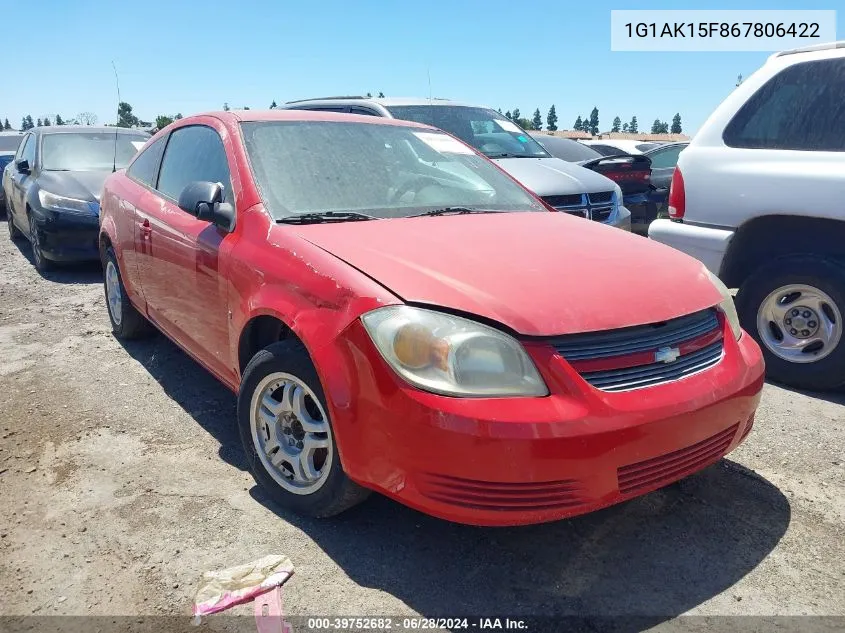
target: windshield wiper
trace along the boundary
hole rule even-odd
[[[503,211],[499,211],[487,209],[481,209],[457,206],[448,207],[437,209],[410,216],[409,217],[437,216],[448,215],[456,215],[478,213],[500,213]]]
[[[320,213],[307,213],[288,216],[283,218],[277,219],[277,223],[306,224],[328,222],[361,221],[366,220],[376,220],[380,218],[362,213],[347,211],[329,211]]]

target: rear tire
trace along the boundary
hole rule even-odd
[[[813,390],[830,390],[845,384],[845,269],[840,263],[811,256],[793,256],[774,261],[759,268],[742,285],[735,299],[742,327],[760,344],[766,362],[767,376],[775,381],[798,388]]]
[[[321,518],[336,515],[363,501],[370,493],[349,479],[343,470],[336,444],[322,386],[314,366],[304,345],[297,340],[285,340],[270,345],[256,354],[245,368],[238,398],[238,424],[242,442],[253,477],[276,503],[299,514]]]
[[[10,210],[7,210],[7,227],[9,234],[10,240],[14,242],[20,240],[23,236],[22,232],[17,227],[14,222],[13,216]]]
[[[149,334],[152,328],[148,322],[129,301],[120,273],[118,264],[113,250],[110,246],[106,252],[104,264],[104,286],[107,309],[114,334],[117,338],[125,340],[139,338]]]

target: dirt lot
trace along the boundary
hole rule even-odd
[[[124,346],[111,336],[98,266],[77,267],[42,277],[31,267],[28,244],[13,245],[0,225],[0,545],[0,615],[189,613],[196,579],[202,571],[245,562],[273,552],[288,554],[296,566],[296,576],[287,586],[287,608],[292,614],[401,615],[509,614],[646,615],[657,625],[681,614],[845,614],[845,395],[814,397],[767,385],[754,431],[744,446],[714,467],[664,491],[575,520],[517,529],[475,529],[432,519],[377,496],[337,520],[303,520],[272,506],[248,475],[234,429],[235,397],[162,336]]]

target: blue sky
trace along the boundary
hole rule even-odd
[[[607,129],[616,114],[625,122],[636,114],[643,130],[656,118],[668,121],[680,111],[686,132],[693,132],[734,86],[738,74],[748,75],[764,62],[769,53],[635,53],[610,51],[610,9],[635,8],[625,0],[570,3],[540,0],[525,3],[465,0],[410,2],[403,0],[312,1],[256,0],[189,2],[153,0],[127,6],[98,0],[50,1],[33,4],[37,19],[15,19],[13,31],[6,21],[6,69],[19,68],[23,73],[5,76],[0,97],[0,114],[18,128],[22,115],[72,117],[83,111],[95,112],[101,123],[114,121],[117,102],[111,60],[118,66],[121,95],[142,119],[153,120],[157,114],[189,114],[221,108],[224,101],[235,107],[267,108],[270,103],[315,96],[385,91],[388,96],[427,96],[430,70],[433,95],[513,110],[515,106],[527,117],[539,106],[544,118],[551,103],[556,105],[560,128],[570,128],[575,118],[598,106],[601,129]],[[636,9],[698,8],[795,9],[795,3],[770,0],[766,2],[718,3],[640,2]],[[801,9],[832,9],[835,3],[803,0]],[[845,38],[845,10],[837,14],[837,37]],[[6,7],[4,20],[19,10]]]

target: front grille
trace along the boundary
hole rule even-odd
[[[677,380],[712,367],[720,361],[723,351],[720,324],[714,309],[710,309],[663,322],[614,330],[572,335],[556,339],[551,342],[557,353],[569,362],[589,384],[604,391],[615,392],[649,387]],[[675,352],[676,358],[670,362],[658,361],[656,353],[665,347]]]
[[[585,194],[555,195],[542,197],[544,201],[557,210],[573,215],[602,222],[608,221],[612,215],[614,206],[613,202],[614,191]]]
[[[691,474],[719,460],[727,451],[737,431],[739,425],[737,424],[709,438],[685,448],[657,457],[619,468],[617,472],[619,490],[623,494],[635,493],[665,485]]]
[[[682,356],[672,363],[657,362],[628,368],[581,373],[582,377],[589,383],[599,389],[611,392],[623,391],[657,385],[677,380],[712,367],[718,363],[722,354],[723,344],[720,340],[697,351]]]
[[[472,480],[438,474],[422,474],[416,482],[420,493],[429,498],[441,502],[468,508],[497,511],[512,511],[541,510],[559,508],[569,508],[587,503],[582,485],[575,480],[527,483],[490,482]]]
[[[584,196],[581,194],[574,194],[572,195],[555,195],[543,197],[543,200],[551,206],[555,208],[566,207],[581,206],[585,205]]]

